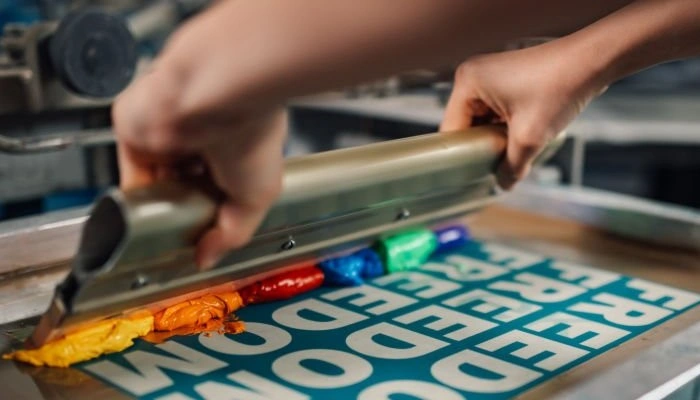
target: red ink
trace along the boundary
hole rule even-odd
[[[307,267],[279,274],[255,283],[241,289],[239,293],[245,305],[256,303],[260,303],[288,299],[300,294],[317,288],[322,285],[324,278],[323,272],[316,265]]]

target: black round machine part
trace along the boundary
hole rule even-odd
[[[125,22],[121,17],[96,9],[83,9],[72,13],[63,18],[49,42],[49,55],[51,63],[60,80],[70,89],[78,94],[96,97],[112,97],[126,87],[133,77],[138,59],[136,43]]]

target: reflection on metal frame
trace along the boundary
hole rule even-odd
[[[700,212],[684,207],[658,203],[625,195],[588,188],[570,188],[554,186],[544,186],[521,183],[511,196],[505,197],[504,202],[514,207],[552,216],[570,218],[615,234],[649,243],[686,249],[700,252]]]
[[[574,400],[616,398],[647,400],[674,399],[673,393],[690,386],[690,391],[697,394],[697,386],[700,382],[700,322],[697,322],[688,328],[646,350],[641,352],[629,360],[613,367],[601,374],[561,392],[551,398],[555,400],[561,400],[565,399]],[[692,395],[677,398],[690,400],[697,397]]]
[[[70,146],[91,146],[111,143],[115,140],[111,129],[86,129],[78,132],[62,132],[54,133],[48,136],[17,138],[0,135],[0,152],[17,154],[36,153],[60,150]]]

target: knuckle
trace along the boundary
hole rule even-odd
[[[521,146],[526,152],[530,153],[534,153],[541,149],[542,147],[542,142],[538,140],[534,140],[532,141],[527,141],[521,144]]]
[[[152,116],[147,122],[143,128],[142,135],[146,145],[151,151],[162,153],[170,153],[174,154],[185,151],[188,144],[186,128],[182,118],[177,113],[169,112],[165,106],[154,107]]]
[[[460,84],[464,84],[470,81],[472,76],[474,72],[474,63],[470,60],[468,60],[459,65],[456,70],[455,75],[455,83],[459,85]]]
[[[523,137],[516,137],[513,139],[516,146],[517,146],[521,149],[526,152],[531,153],[538,151],[544,144],[544,140],[537,136],[528,135]]]
[[[113,127],[117,140],[125,142],[140,150],[156,154],[169,154],[184,151],[188,144],[183,118],[169,106],[170,100],[159,95],[148,105],[148,115],[139,109],[139,104],[131,104],[132,100],[127,96],[118,98],[111,110]]]
[[[178,140],[177,135],[174,135],[172,131],[168,129],[152,129],[147,132],[148,137],[146,146],[148,150],[155,154],[174,155],[183,152],[183,148],[182,143]]]
[[[479,56],[474,56],[461,63],[457,68],[455,74],[455,79],[458,80],[458,79],[468,81],[474,79],[479,72],[483,65],[486,61],[487,55],[483,55]]]

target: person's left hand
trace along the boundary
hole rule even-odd
[[[197,246],[197,261],[201,268],[211,268],[227,251],[246,245],[281,191],[283,166],[283,148],[287,127],[284,111],[275,106],[235,113],[236,102],[226,103],[229,108],[206,108],[210,113],[201,115],[183,113],[179,107],[183,92],[191,83],[186,79],[177,79],[170,68],[157,69],[140,78],[118,97],[113,108],[113,121],[118,147],[121,187],[126,190],[151,184],[156,181],[187,178],[196,179],[207,186],[212,186],[221,197],[217,216],[213,226],[203,235]]]
[[[590,61],[596,58],[578,49],[576,44],[564,38],[541,45],[520,50],[478,56],[468,60],[458,67],[455,77],[455,85],[440,128],[443,132],[463,130],[473,125],[479,120],[490,122],[505,122],[508,127],[508,140],[506,154],[497,171],[498,184],[505,189],[509,189],[528,174],[531,164],[546,144],[553,139],[581,112],[592,99],[604,91],[606,85],[600,74],[601,69]]]

